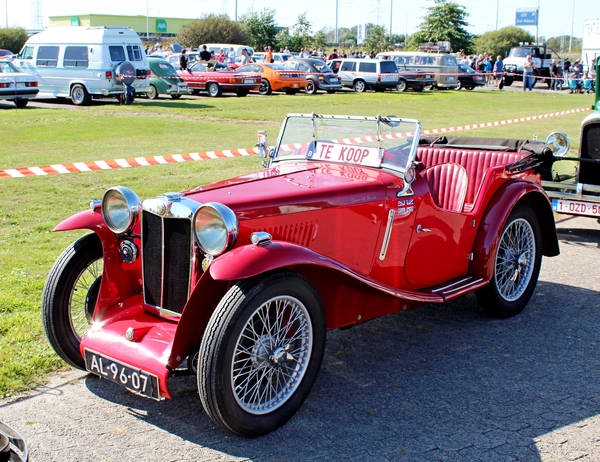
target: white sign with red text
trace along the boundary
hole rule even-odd
[[[328,161],[337,162],[375,167],[380,167],[381,163],[381,155],[380,148],[352,145],[348,145],[325,142],[318,142],[314,144],[314,150],[310,148],[307,154],[307,159],[311,160]]]

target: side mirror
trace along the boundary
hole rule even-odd
[[[562,132],[553,132],[546,138],[546,143],[547,147],[551,150],[554,157],[562,157],[569,151],[570,145],[570,140],[566,134]]]
[[[260,130],[257,133],[257,144],[255,145],[258,149],[257,148],[257,153],[260,158],[263,159],[262,163],[265,168],[267,164],[265,160],[268,156],[268,136],[266,131]]]

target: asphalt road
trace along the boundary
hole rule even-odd
[[[576,218],[560,222],[561,256],[545,259],[536,292],[524,313],[505,321],[484,317],[473,295],[444,305],[427,305],[415,311],[391,315],[348,330],[329,332],[323,366],[310,396],[295,417],[278,431],[257,439],[238,438],[215,426],[203,411],[197,395],[194,376],[182,376],[171,379],[174,400],[157,402],[135,396],[111,383],[75,370],[52,377],[48,384],[10,401],[0,401],[0,417],[22,433],[29,446],[32,461],[136,461],[223,460],[290,461],[303,460],[452,461],[533,461],[600,460],[600,224],[592,218]]]

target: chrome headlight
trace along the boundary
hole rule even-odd
[[[109,229],[117,234],[122,234],[131,231],[135,225],[140,214],[141,208],[141,200],[133,191],[125,187],[118,186],[107,189],[103,197],[101,209],[104,220]]]
[[[216,256],[220,255],[230,248],[237,238],[239,225],[237,217],[233,211],[226,206],[219,203],[212,202],[206,203],[199,207],[194,216],[194,232],[198,244],[205,253],[212,256]]]
[[[570,139],[565,133],[561,132],[553,132],[546,138],[546,144],[552,152],[554,157],[562,157],[569,151],[570,147]]]

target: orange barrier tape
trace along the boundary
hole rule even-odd
[[[20,178],[32,176],[38,176],[107,170],[184,162],[254,155],[258,153],[256,148],[241,148],[237,149],[181,154],[117,159],[82,162],[0,170],[0,178]],[[422,135],[441,134],[512,124],[589,111],[590,107],[556,112],[552,113],[506,120],[446,128],[423,130]],[[279,147],[283,150],[291,150],[300,146],[296,145],[286,145]],[[372,141],[372,139],[352,138],[353,143]],[[401,137],[410,136],[410,133],[394,134],[394,137]]]

